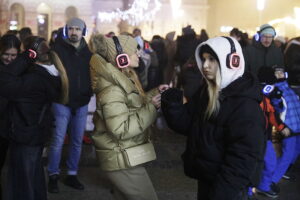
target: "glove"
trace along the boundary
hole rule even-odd
[[[272,99],[277,98],[275,99],[280,99],[282,97],[282,93],[276,86],[273,91],[269,94],[269,98]]]
[[[162,103],[167,103],[165,104],[174,103],[183,104],[183,91],[182,91],[177,88],[171,88],[165,91],[161,94],[161,99]]]

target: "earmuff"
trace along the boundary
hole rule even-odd
[[[225,37],[224,35],[224,39],[225,38],[229,41],[230,45],[230,49],[231,49],[229,54],[227,55],[226,60],[226,66],[230,69],[237,69],[240,65],[240,57],[236,52],[236,50],[234,42],[230,37]]]
[[[261,37],[261,32],[262,32],[266,29],[270,28],[274,30],[275,33],[274,38],[276,35],[276,29],[275,31],[274,27],[270,26],[267,26],[262,29],[258,31],[257,32],[254,36],[254,39],[257,41],[259,41]]]
[[[64,38],[67,38],[68,36],[68,28],[66,24],[63,28],[63,34]],[[82,31],[82,36],[86,36],[88,32],[87,28],[85,23],[84,22],[84,27]]]
[[[117,37],[115,36],[112,37],[112,38],[115,44],[117,53],[116,60],[117,66],[120,68],[125,68],[129,66],[130,62],[129,56],[127,54],[123,53],[122,46],[121,46],[119,41]]]

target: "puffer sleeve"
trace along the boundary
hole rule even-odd
[[[125,140],[133,137],[142,133],[155,121],[156,117],[156,109],[152,103],[147,103],[139,108],[132,110],[127,106],[126,102],[127,100],[126,95],[122,89],[117,86],[112,86],[104,89],[100,94],[100,104],[102,108],[102,114],[108,131],[113,134],[116,138]]]

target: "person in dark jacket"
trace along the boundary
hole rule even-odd
[[[8,170],[7,189],[7,200],[47,200],[47,196],[44,173],[42,163],[42,151],[45,143],[48,139],[49,129],[51,129],[52,120],[50,109],[51,102],[59,98],[59,94],[61,83],[67,81],[60,81],[59,75],[61,73],[56,68],[63,69],[56,54],[50,51],[45,39],[35,36],[29,36],[24,42],[24,47],[26,50],[0,73],[0,92],[1,96],[9,100],[9,110],[8,114],[11,122],[10,131],[8,138],[10,141],[9,149],[10,155]],[[66,77],[62,75],[60,77]]]
[[[182,157],[184,162],[184,170],[186,175],[197,180],[198,180],[198,200],[242,200],[247,199],[247,191],[249,186],[257,185],[259,179],[259,175],[263,166],[263,161],[266,138],[265,133],[265,121],[264,116],[259,104],[262,99],[258,82],[255,77],[248,73],[244,73],[244,60],[241,47],[238,42],[234,38],[224,37],[217,37],[208,40],[200,44],[197,48],[195,54],[197,64],[204,78],[204,84],[188,102],[184,104],[182,92],[177,89],[170,89],[165,91],[162,95],[162,110],[170,128],[179,133],[187,136],[187,142],[186,149]]]
[[[300,94],[300,37],[295,37],[297,38],[292,38],[287,44],[284,53],[284,57],[285,69],[289,74],[288,78],[288,82],[299,96]]]
[[[247,71],[249,71],[256,75],[258,74],[258,71],[261,66],[271,67],[275,65],[283,66],[284,62],[283,58],[283,54],[279,48],[275,46],[274,42],[274,38],[276,34],[275,29],[271,26],[267,24],[265,24],[260,27],[260,29],[254,38],[252,44],[247,46],[244,50],[245,64],[246,62],[245,69]]]
[[[20,50],[20,46],[21,44],[19,39],[14,35],[5,35],[1,37],[0,42],[0,71],[4,70],[8,64],[10,64],[17,56]],[[9,144],[9,142],[7,138],[7,136],[9,129],[9,119],[7,115],[3,114],[1,115],[0,116],[0,181],[1,179],[1,173],[5,160]],[[7,113],[8,111],[8,101],[7,99],[0,96],[0,113]],[[0,184],[0,200],[2,199],[1,181]]]
[[[83,36],[87,34],[87,28],[85,22],[78,18],[71,18],[61,32],[59,33],[54,45],[53,49],[58,55],[62,62],[67,74],[69,82],[69,96],[67,104],[62,104],[57,102],[52,104],[52,108],[55,119],[55,128],[49,149],[48,160],[49,158],[48,166],[49,182],[48,187],[48,191],[54,193],[58,193],[59,189],[57,184],[60,172],[59,167],[61,158],[62,148],[67,130],[70,138],[69,149],[67,161],[67,176],[65,180],[65,184],[75,189],[82,190],[84,189],[84,185],[80,183],[77,177],[78,166],[81,153],[82,142],[88,113],[88,104],[92,95],[92,91],[90,77],[89,62],[92,55]]]

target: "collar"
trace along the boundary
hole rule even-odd
[[[59,72],[54,65],[54,64],[49,65],[39,64],[39,66],[40,66],[47,70],[48,73],[53,76],[59,76]]]

